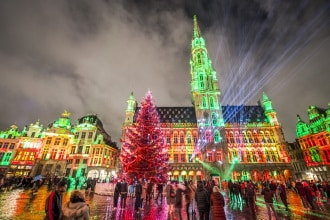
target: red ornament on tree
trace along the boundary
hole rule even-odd
[[[141,102],[141,106],[136,119],[132,127],[127,129],[126,132],[121,151],[120,158],[122,165],[123,171],[130,179],[144,177],[142,178],[154,179],[158,181],[163,181],[167,179],[167,174],[169,170],[168,157],[168,148],[164,141],[164,136],[161,128],[158,114],[156,110],[156,106],[154,105],[151,92],[149,90],[148,92]]]

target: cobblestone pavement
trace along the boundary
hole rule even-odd
[[[87,202],[90,206],[91,215],[91,219],[99,220],[110,219],[122,219],[129,220],[133,219],[150,220],[164,220],[168,219],[168,207],[165,198],[161,201],[160,198],[157,202],[154,198],[150,203],[144,203],[144,211],[139,215],[134,213],[134,198],[128,198],[126,209],[121,209],[119,208],[115,211],[113,211],[113,197],[109,194],[101,193],[87,193],[86,198]],[[4,192],[0,192],[0,220],[25,220],[43,219],[45,215],[44,212],[44,203],[49,193],[45,185],[39,189],[38,194],[31,194],[30,190],[15,189],[15,190]],[[288,194],[289,207],[289,211],[286,211],[282,203],[278,202],[275,206],[280,219],[297,219],[301,220],[308,219],[314,220],[325,219],[330,219],[330,203],[325,203],[316,211],[304,209],[299,197],[294,193],[290,191]],[[267,220],[268,218],[266,207],[261,196],[257,195],[257,202],[256,215],[253,215],[251,211],[238,202],[229,202],[227,199],[227,204],[225,208],[227,219],[240,220],[247,220],[251,219],[262,220]],[[64,204],[69,198],[70,192],[64,193],[63,202]],[[185,210],[182,209],[183,220],[187,219]],[[196,205],[190,208],[189,214],[193,214],[191,212],[192,208],[195,209]],[[198,219],[198,214],[197,212],[193,219]]]

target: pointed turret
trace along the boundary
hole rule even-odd
[[[272,101],[270,100],[265,92],[263,92],[262,97],[262,103],[261,101],[262,107],[263,107],[265,112],[265,116],[266,116],[268,120],[271,125],[278,125],[279,123],[276,114],[277,114],[275,110],[273,109],[272,105]]]
[[[127,102],[128,103],[127,106],[126,112],[125,116],[126,115],[124,124],[125,126],[130,125],[133,123],[134,115],[135,115],[135,111],[137,106],[137,102],[134,96],[133,92],[132,91]]]

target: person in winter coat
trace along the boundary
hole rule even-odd
[[[166,191],[166,197],[167,205],[169,206],[168,213],[170,219],[173,219],[174,211],[174,206],[176,199],[175,195],[175,190],[173,184],[172,185],[171,181],[168,181],[168,182],[165,189]]]
[[[185,184],[185,190],[184,192],[185,196],[186,210],[187,216],[187,220],[190,220],[189,209],[190,205],[193,201],[194,195],[194,190],[191,183],[186,181]]]
[[[212,215],[212,219],[215,220],[226,220],[226,217],[224,209],[225,203],[224,197],[223,196],[220,192],[218,186],[214,186],[213,188],[213,192],[211,194],[211,201]]]
[[[48,196],[46,200],[45,209],[46,215],[45,220],[59,220],[62,210],[62,196],[65,191],[66,193],[67,187],[67,182],[65,181],[60,181],[57,185],[55,191],[51,192],[49,196]]]
[[[286,188],[283,182],[281,182],[278,187],[279,193],[281,200],[283,203],[286,209],[287,210],[288,210],[288,206],[287,197]]]
[[[272,216],[271,212],[273,211],[274,214],[276,219],[278,219],[277,214],[274,207],[273,202],[274,193],[269,187],[265,187],[262,191],[261,194],[264,195],[264,200],[266,205],[269,218],[269,220],[273,219],[272,218]]]
[[[197,188],[195,194],[195,198],[200,217],[200,220],[208,220],[209,218],[210,202],[210,198],[208,193],[206,189],[205,189],[202,181],[198,181],[197,186]]]
[[[61,220],[89,220],[89,214],[90,210],[88,204],[86,204],[84,196],[80,191],[76,190],[74,191],[73,191],[70,197],[70,199],[64,206],[62,210],[62,212],[63,216],[62,216]]]
[[[182,220],[182,216],[181,212],[182,206],[182,196],[185,190],[185,186],[181,184],[176,184],[175,189],[176,187],[175,200],[175,206],[174,204],[176,211],[176,216],[177,216],[179,220]]]
[[[122,182],[118,181],[115,186],[114,192],[113,203],[113,209],[116,210],[117,208],[118,201],[121,189],[121,183]]]

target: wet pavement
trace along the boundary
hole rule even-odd
[[[139,214],[134,214],[134,198],[128,198],[126,209],[118,209],[113,212],[113,198],[109,192],[101,192],[96,190],[96,193],[90,193],[86,194],[86,200],[90,207],[91,219],[99,220],[112,219],[122,219],[129,220],[133,219],[150,220],[164,220],[168,219],[168,207],[165,199],[157,201],[153,199],[150,203],[144,204],[144,210]],[[44,210],[45,201],[49,193],[46,186],[42,186],[39,190],[37,194],[32,194],[31,190],[15,189],[11,191],[4,192],[0,192],[0,220],[32,220],[43,219],[45,215]],[[275,206],[279,219],[298,219],[302,220],[307,219],[315,220],[324,219],[330,219],[330,203],[325,202],[320,205],[317,211],[308,210],[303,207],[299,197],[293,192],[289,191],[288,195],[289,211],[286,211],[282,203],[278,202]],[[233,203],[228,201],[225,208],[227,219],[240,220],[251,219],[264,220],[268,220],[267,210],[261,195],[257,195],[257,200],[256,215],[253,215],[251,211],[241,203]],[[67,202],[70,195],[70,191],[64,194],[63,203]],[[187,219],[184,208],[182,212],[183,219]],[[193,218],[198,220],[198,212]],[[195,208],[196,204],[192,207]],[[107,187],[109,185],[103,185]]]

